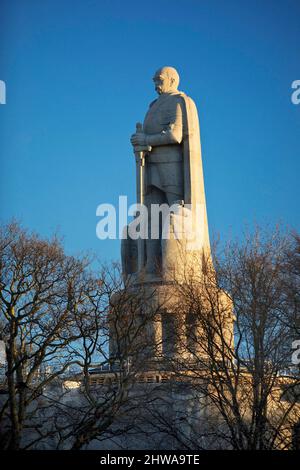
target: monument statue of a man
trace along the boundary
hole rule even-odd
[[[148,111],[145,117],[142,129],[132,135],[131,140],[135,153],[140,149],[144,149],[143,156],[145,162],[144,203],[148,209],[149,219],[149,235],[145,243],[144,270],[146,274],[157,275],[163,263],[165,245],[160,237],[156,239],[151,239],[151,205],[164,203],[170,206],[176,204],[181,207],[188,207],[192,214],[198,204],[202,209],[200,219],[195,219],[194,224],[201,226],[201,249],[209,248],[209,241],[204,190],[198,117],[196,107],[192,99],[178,89],[179,83],[179,74],[173,67],[166,66],[158,69],[153,78],[155,89],[159,97],[151,103]],[[122,247],[123,269],[125,275],[134,273],[137,269],[135,262],[136,256],[130,256],[130,242],[125,242]]]

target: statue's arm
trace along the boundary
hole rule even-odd
[[[146,134],[146,144],[151,147],[172,144],[179,144],[182,142],[183,134],[182,113],[182,109],[180,103],[177,103],[174,110],[171,114],[170,118],[168,120],[169,122],[167,127],[157,134]]]

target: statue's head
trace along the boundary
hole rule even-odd
[[[175,92],[179,85],[179,75],[175,68],[169,66],[165,66],[157,70],[153,78],[154,83],[155,85],[155,89],[158,94]]]

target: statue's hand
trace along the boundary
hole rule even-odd
[[[130,141],[131,139],[131,144],[134,146],[145,146],[147,145],[146,140],[146,135],[143,133],[136,133],[132,135]]]

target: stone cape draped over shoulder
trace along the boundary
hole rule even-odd
[[[193,100],[183,92],[178,91],[167,96],[166,101],[174,100],[174,105],[180,104],[182,116],[182,138],[181,145],[165,145],[159,146],[159,154],[154,159],[150,153],[146,158],[146,175],[147,173],[147,157],[151,163],[153,161],[158,164],[162,161],[168,161],[171,166],[173,161],[175,166],[179,159],[182,163],[181,167],[182,177],[182,194],[184,205],[189,207],[192,213],[193,221],[193,229],[196,234],[200,225],[201,226],[203,239],[201,244],[204,250],[210,250],[207,215],[202,162],[199,122],[197,109]],[[147,117],[160,101],[158,99],[151,103],[148,113],[145,118],[145,123],[147,123]],[[174,152],[174,147],[178,147],[179,153]],[[198,220],[201,213],[202,220]],[[172,146],[172,152],[169,151]]]
[[[184,93],[179,93],[184,104],[183,109],[183,169],[184,199],[184,204],[190,204],[193,215],[193,224],[201,224],[203,231],[203,250],[210,250],[207,215],[202,162],[202,158],[200,138],[199,120],[196,106],[193,100]],[[201,212],[205,220],[197,220],[197,205],[203,207]]]

